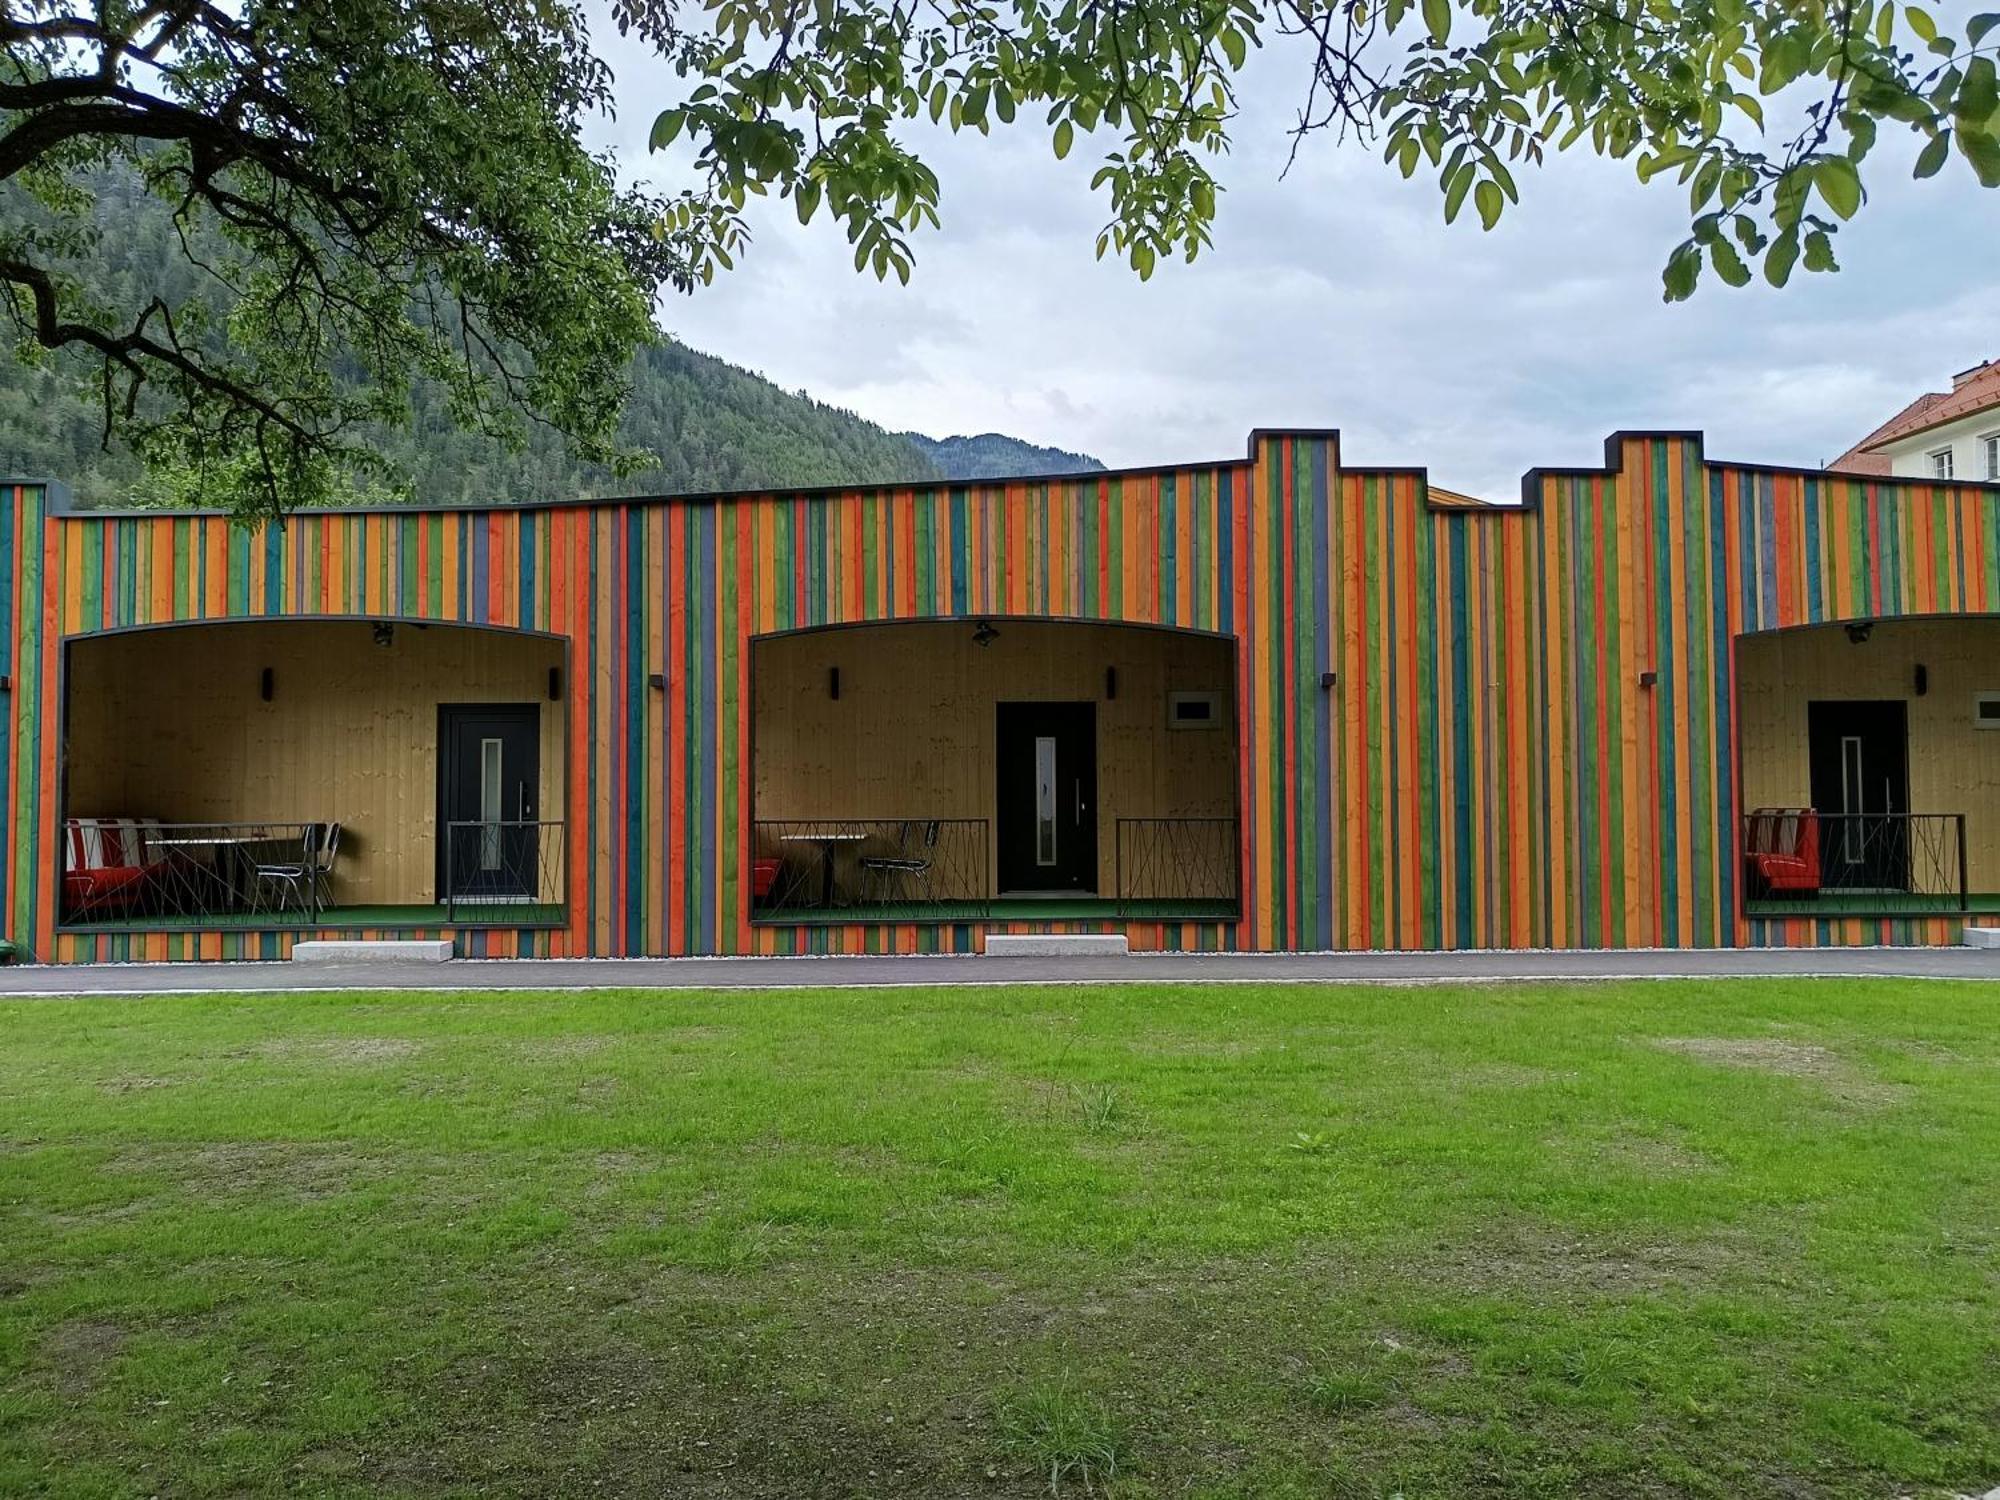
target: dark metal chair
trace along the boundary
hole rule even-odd
[[[338,845],[340,824],[304,824],[300,847],[300,858],[296,861],[257,862],[252,869],[253,880],[260,894],[266,887],[275,887],[277,892],[276,910],[282,913],[296,902],[301,915],[310,916],[321,904],[322,891],[330,884],[333,857]]]
[[[908,821],[901,825],[894,855],[863,856],[856,861],[863,873],[871,900],[887,900],[893,892],[904,892],[911,884],[920,887],[924,901],[932,900],[931,879],[940,827],[939,820],[930,820],[924,825],[920,844],[921,854],[911,853],[911,836],[914,824]]]
[[[324,836],[313,865],[314,894],[317,909],[322,911],[332,905],[332,881],[343,825],[336,821],[324,826]]]

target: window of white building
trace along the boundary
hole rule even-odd
[[[1954,476],[1953,450],[1949,447],[1931,452],[1928,456],[1930,476],[1940,480],[1951,480]]]

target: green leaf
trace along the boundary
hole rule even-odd
[[[1441,46],[1448,44],[1452,22],[1452,0],[1422,0],[1422,12],[1427,30],[1432,38]]]
[[[1984,13],[1973,16],[1968,22],[1966,28],[1966,39],[1969,44],[1976,46],[1983,41],[1986,35],[2000,25],[2000,13]]]
[[[1806,47],[1799,31],[1789,31],[1781,34],[1765,47],[1762,56],[1763,65],[1759,83],[1760,90],[1767,96],[1780,92],[1799,76],[1806,64]]]
[[[1247,42],[1242,32],[1234,27],[1228,27],[1221,31],[1218,40],[1227,58],[1232,69],[1240,71],[1244,65],[1247,57]]]
[[[1741,287],[1748,284],[1752,276],[1732,243],[1725,238],[1719,237],[1710,242],[1709,253],[1711,263],[1719,276],[1731,287]]]
[[[1810,272],[1832,272],[1838,269],[1832,250],[1829,236],[1822,230],[1813,230],[1806,235],[1804,243],[1804,264]]]
[[[1814,181],[1820,195],[1837,216],[1844,220],[1852,217],[1862,202],[1862,189],[1859,175],[1852,162],[1842,157],[1826,157],[1815,165]]]
[[[1786,234],[1774,240],[1764,260],[1764,274],[1767,281],[1774,288],[1783,287],[1788,280],[1799,253],[1799,243],[1796,235]]]
[[[1939,133],[1930,140],[1920,153],[1913,174],[1918,179],[1930,178],[1940,171],[1949,156],[1950,140],[1946,134]]]
[[[1499,220],[1504,207],[1504,195],[1497,183],[1491,180],[1480,180],[1474,191],[1474,199],[1484,229],[1490,231]]]
[[[1065,159],[1072,148],[1074,139],[1074,130],[1071,120],[1065,119],[1058,123],[1054,131],[1053,142],[1055,156],[1059,160]]]
[[[1693,294],[1699,278],[1701,263],[1700,248],[1691,241],[1678,247],[1670,257],[1663,274],[1664,288],[1664,300],[1671,302],[1684,301]]]
[[[1961,126],[1953,134],[1960,153],[1972,168],[1982,185],[1989,188],[2000,187],[2000,142],[1984,130],[1971,130]]]
[[[1476,175],[1474,169],[1468,164],[1462,166],[1449,177],[1445,193],[1444,214],[1447,223],[1453,222],[1461,208]]]
[[[1914,5],[1905,5],[1904,10],[1905,19],[1911,30],[1918,38],[1928,45],[1937,39],[1938,32],[1935,20],[1924,10]]]
[[[680,110],[667,110],[657,115],[649,139],[649,150],[662,151],[678,137],[686,119]]]
[[[1952,108],[1955,118],[1971,127],[1984,127],[2000,107],[2000,75],[1991,56],[1980,55],[1969,62]]]

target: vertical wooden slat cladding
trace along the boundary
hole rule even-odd
[[[1025,616],[1216,631],[1233,650],[1243,899],[1239,921],[1117,924],[1138,946],[1274,949],[1949,941],[1951,919],[1745,920],[1737,914],[1734,648],[1741,634],[1846,619],[1993,611],[2000,602],[2000,490],[1709,463],[1695,434],[1620,434],[1601,468],[1532,472],[1520,506],[1430,500],[1421,471],[1344,469],[1332,433],[1257,434],[1244,461],[1053,479],[435,512],[314,513],[247,534],[219,515],[49,515],[41,485],[11,485],[0,508],[0,647],[11,684],[3,846],[11,934],[52,958],[275,956],[290,940],[278,934],[57,935],[58,658],[66,639],[145,624],[319,616],[471,623],[555,635],[567,643],[570,923],[562,932],[468,935],[473,951],[602,954],[968,949],[983,941],[976,926],[751,927],[745,866],[750,814],[750,639],[773,632],[854,622]]]

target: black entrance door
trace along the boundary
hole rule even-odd
[[[536,894],[538,840],[536,824],[539,787],[539,704],[512,705],[445,705],[440,708],[438,898],[521,899]]]
[[[997,706],[997,840],[1000,891],[1095,891],[1097,883],[1096,765],[1094,703],[1002,703]]]
[[[1812,803],[1820,814],[1821,883],[1824,888],[1899,891],[1909,889],[1909,824],[1906,705],[1900,700],[1880,701],[1816,701],[1807,705]]]

